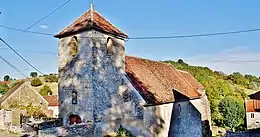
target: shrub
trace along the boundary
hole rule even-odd
[[[131,132],[126,129],[121,126],[123,125],[120,125],[120,127],[117,131],[117,137],[134,137]]]
[[[44,96],[48,96],[49,94],[52,95],[52,92],[49,86],[48,85],[44,85],[40,90],[39,94],[40,92],[40,95]]]
[[[53,83],[54,82],[58,82],[58,77],[54,75],[48,75],[50,76],[45,76],[45,82],[49,82]]]
[[[31,81],[31,85],[35,87],[41,86],[42,84],[41,80],[39,78],[35,78],[37,79],[34,79]]]
[[[9,89],[8,85],[6,84],[1,84],[0,87],[0,94],[5,94]]]

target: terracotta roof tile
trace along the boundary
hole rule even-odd
[[[201,91],[205,90],[204,86],[199,82],[188,72],[182,70],[178,70],[181,75],[196,89],[200,91]]]
[[[44,96],[44,99],[49,103],[48,106],[58,106],[58,96],[56,95],[52,96]]]
[[[114,26],[97,12],[94,9],[93,14],[93,19],[91,23],[91,10],[90,10],[80,17],[69,26],[56,35],[55,36],[55,37],[60,38],[75,34],[77,33],[91,29],[96,29],[100,31],[101,31],[118,36],[120,36],[125,38],[129,37],[124,33],[119,30],[119,29]],[[94,24],[91,24],[92,23]]]
[[[127,56],[126,59],[126,72],[131,82],[134,86],[140,93],[149,105],[150,104],[154,104],[170,102],[174,101],[173,89],[190,98],[196,98],[201,96],[199,92],[196,91],[182,76],[174,67],[168,64],[160,62],[150,60]]]

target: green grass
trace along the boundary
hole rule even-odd
[[[45,84],[48,85],[53,93],[53,95],[58,95],[58,83],[54,82],[56,83],[52,83],[46,82],[48,83],[45,82],[44,77],[39,77],[40,81],[41,79],[42,85],[34,88],[39,92],[40,90]]]

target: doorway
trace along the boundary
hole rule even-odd
[[[71,114],[69,118],[70,124],[70,125],[77,124],[83,123],[82,122],[82,121],[80,117],[80,116],[72,114],[72,116]]]

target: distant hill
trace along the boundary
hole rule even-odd
[[[163,61],[172,65],[177,69],[182,70],[184,70],[190,73],[205,87],[206,91],[206,93],[210,102],[211,107],[212,117],[213,124],[220,126],[223,124],[223,118],[220,113],[219,110],[219,104],[221,100],[227,96],[235,96],[233,97],[240,99],[242,103],[246,97],[250,94],[254,93],[260,90],[260,78],[252,75],[243,75],[238,72],[233,73],[228,75],[223,73],[224,72],[214,71],[212,70],[207,67],[196,66],[192,66],[184,62],[180,58],[177,62],[173,61]],[[243,124],[243,122],[240,123]]]

